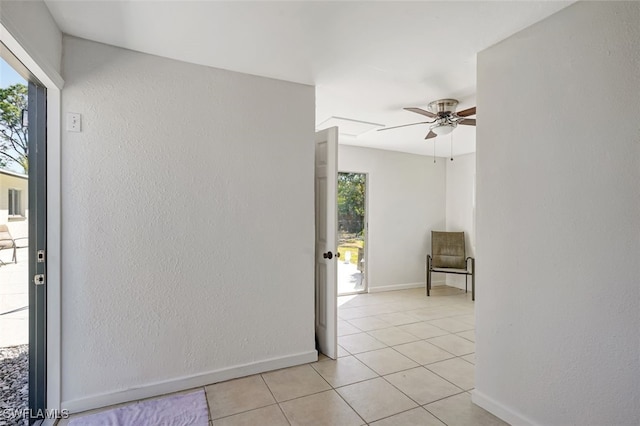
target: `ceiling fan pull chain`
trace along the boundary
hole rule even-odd
[[[450,150],[451,148],[450,160],[453,161],[453,133],[451,133],[450,140]]]
[[[434,137],[433,144],[433,161],[435,165],[436,162],[436,149],[435,142],[436,144],[436,140]]]

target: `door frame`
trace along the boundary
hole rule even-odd
[[[22,33],[20,28],[8,16],[4,15],[0,27],[0,40],[13,55],[40,81],[47,91],[46,104],[46,139],[47,146],[46,155],[47,205],[46,258],[47,262],[46,289],[47,298],[46,305],[46,404],[48,409],[61,409],[61,399],[61,196],[60,178],[61,166],[61,90],[65,82],[57,71],[43,58]]]
[[[33,413],[46,408],[46,359],[46,302],[47,298],[46,289],[46,197],[46,89],[39,83],[30,79],[28,83],[28,98],[29,134],[28,141],[29,163],[28,172],[29,190],[29,239],[28,258],[29,266],[28,271],[29,305],[29,407]],[[37,274],[43,274],[45,278],[44,284],[36,284],[35,278]],[[37,260],[39,250],[45,250],[45,256],[41,262]]]
[[[369,251],[369,213],[369,179],[370,175],[369,172],[356,171],[348,170],[338,169],[338,174],[343,173],[361,174],[365,175],[365,198],[364,202],[365,206],[365,214],[364,218],[365,226],[365,249],[364,258],[365,262],[364,273],[365,284],[363,290],[359,291],[338,294],[338,296],[345,296],[369,293],[369,261],[368,257]]]

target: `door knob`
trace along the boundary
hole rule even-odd
[[[328,259],[332,259],[333,257],[333,255],[331,251],[330,251],[326,253],[323,253],[323,258]]]

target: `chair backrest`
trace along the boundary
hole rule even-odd
[[[431,239],[432,245],[432,266],[436,268],[445,268],[466,269],[465,239],[464,232],[450,232],[432,231]]]
[[[13,247],[13,239],[6,224],[0,224],[0,248],[8,248]]]

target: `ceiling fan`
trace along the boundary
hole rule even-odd
[[[424,139],[434,138],[440,135],[445,135],[450,133],[459,125],[465,125],[476,126],[476,119],[465,118],[476,114],[476,107],[472,107],[459,112],[455,111],[459,101],[454,99],[441,99],[430,102],[427,107],[428,111],[420,108],[412,107],[402,108],[405,110],[424,115],[434,120],[377,129],[380,131],[421,124],[431,124],[429,132]]]

